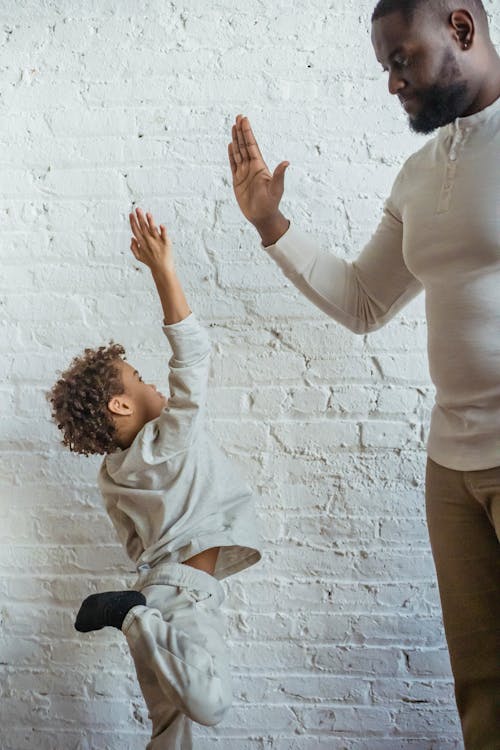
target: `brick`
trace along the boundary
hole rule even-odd
[[[375,703],[380,703],[385,705],[403,702],[409,704],[416,704],[430,708],[434,706],[445,705],[452,703],[454,699],[452,680],[415,680],[407,681],[391,679],[375,680],[372,687],[372,696]]]
[[[420,425],[411,423],[395,422],[373,420],[361,423],[361,443],[363,447],[372,448],[412,448],[421,447]]]
[[[335,707],[328,708],[324,707],[299,710],[299,719],[305,730],[314,731],[322,731],[338,735],[366,733],[383,735],[390,731],[392,726],[391,717],[389,711],[385,709],[372,707]]]
[[[449,654],[445,648],[436,649],[430,648],[424,648],[408,652],[408,663],[410,672],[414,675],[418,676],[449,677],[451,673]]]
[[[357,424],[353,422],[341,421],[329,422],[319,421],[317,422],[302,422],[300,426],[296,423],[278,423],[272,428],[271,433],[279,446],[286,452],[310,455],[321,455],[329,452],[337,447],[343,447],[356,448],[359,444],[359,432]]]

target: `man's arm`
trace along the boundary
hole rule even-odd
[[[356,333],[366,333],[377,329],[389,320],[421,290],[421,286],[406,267],[402,253],[403,237],[402,220],[389,200],[386,206],[379,227],[356,261],[349,263],[329,253],[321,252],[315,243],[295,229],[280,211],[279,206],[284,190],[284,174],[289,162],[282,162],[272,175],[263,159],[248,119],[238,114],[232,130],[232,141],[228,147],[235,197],[244,216],[256,227],[266,250],[296,287],[317,306],[340,323]]]
[[[379,226],[356,260],[351,263],[328,252],[321,251],[315,241],[292,226],[276,244],[265,248],[293,284],[313,303],[331,317],[354,333],[365,334],[379,329],[389,321],[422,290],[421,284],[411,273],[405,263],[402,252],[403,231],[402,222],[386,205]]]

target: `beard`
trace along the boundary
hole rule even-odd
[[[446,84],[435,84],[428,87],[417,95],[421,105],[420,111],[409,119],[410,128],[417,133],[428,134],[462,116],[470,104],[470,99],[467,82],[459,79],[460,71],[451,51],[447,50],[438,76],[439,80],[450,81]]]

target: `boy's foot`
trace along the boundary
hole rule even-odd
[[[129,610],[135,606],[147,604],[143,594],[139,592],[126,590],[105,592],[91,595],[84,600],[76,617],[75,628],[82,633],[100,629],[106,626],[111,626],[120,629]]]

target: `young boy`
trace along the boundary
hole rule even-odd
[[[175,271],[172,246],[164,226],[156,227],[152,216],[139,210],[129,216],[132,232],[131,249],[136,259],[149,267],[164,311],[164,331],[174,352],[169,364],[170,397],[166,398],[153,385],[145,384],[137,371],[124,360],[124,349],[118,344],[86,350],[62,375],[49,394],[54,418],[63,433],[63,444],[81,454],[106,454],[99,473],[99,484],[108,513],[127,552],[137,566],[138,578],[133,590],[95,594],[84,600],[74,626],[83,633],[109,626],[121,629],[127,640],[152,723],[152,738],[146,750],[187,750],[192,747],[191,720],[210,726],[218,723],[232,702],[227,650],[223,640],[224,627],[219,608],[224,597],[219,580],[255,564],[260,559],[253,500],[250,490],[241,482],[229,460],[205,433],[205,408],[210,348],[206,333],[190,310]]]

